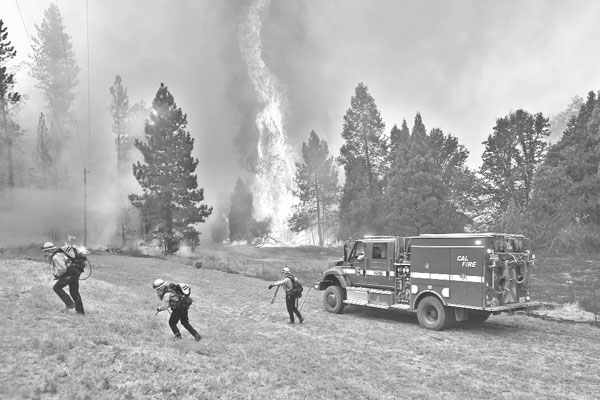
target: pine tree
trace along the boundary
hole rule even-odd
[[[297,187],[295,194],[301,202],[294,207],[294,212],[289,222],[290,228],[293,232],[300,232],[317,227],[319,246],[325,246],[325,233],[333,220],[333,206],[336,202],[339,190],[337,182],[337,172],[334,167],[334,158],[330,156],[326,141],[320,139],[315,132],[311,130],[308,143],[304,142],[302,146],[302,162],[296,163],[296,171],[295,180]]]
[[[389,161],[390,167],[394,160],[397,154],[402,151],[405,151],[405,147],[407,143],[410,136],[410,132],[407,123],[404,118],[400,129],[397,128],[397,125],[395,125],[390,132],[390,144]]]
[[[388,149],[384,132],[385,126],[375,103],[366,86],[360,82],[355,91],[355,95],[351,99],[351,105],[344,117],[342,137],[345,141],[340,150],[338,161],[344,168],[345,180],[342,191],[339,214],[340,218],[340,226],[339,237],[343,238],[376,232],[381,228],[376,225],[378,218],[378,204],[381,200],[382,185],[387,165],[387,155]]]
[[[116,137],[115,140],[117,155],[117,170],[118,176],[121,176],[123,172],[123,167],[129,145],[128,136],[129,104],[129,99],[127,93],[127,89],[122,82],[122,78],[116,74],[114,84],[108,89],[112,97],[111,104],[109,108],[112,119],[112,130]]]
[[[600,128],[600,100],[595,92],[589,92],[587,99],[582,105],[577,116],[571,119],[561,139],[549,149],[545,159],[536,174],[531,200],[526,210],[526,222],[529,233],[539,247],[551,249],[558,252],[587,252],[600,250],[600,178],[598,174],[600,167],[600,139],[598,135]]]
[[[411,135],[407,136],[408,130],[403,123],[402,135],[399,130],[391,135],[394,156],[387,180],[388,184],[384,197],[382,223],[388,233],[404,236],[415,235],[423,233],[442,233],[463,231],[468,219],[463,211],[456,194],[459,190],[454,187],[455,180],[466,168],[464,164],[468,155],[464,146],[459,145],[457,139],[449,135],[444,135],[440,129],[434,129],[428,135],[420,113],[416,114]]]
[[[46,122],[45,114],[41,111],[38,121],[36,143],[36,147],[34,157],[35,164],[31,172],[33,182],[38,186],[43,188],[52,186],[57,180],[54,156],[55,150],[54,151],[55,142],[51,131]]]
[[[231,242],[245,240],[249,243],[252,241],[250,230],[254,222],[253,194],[249,188],[239,176],[238,178],[231,196],[230,209],[228,218],[229,222],[229,239]]]
[[[549,137],[554,141],[558,141],[566,130],[571,120],[578,115],[579,111],[581,107],[584,102],[583,98],[579,96],[574,96],[571,100],[571,102],[566,109],[551,117],[549,121],[550,129]]]
[[[79,82],[78,77],[80,70],[77,64],[70,35],[65,32],[62,17],[57,5],[51,3],[44,13],[44,19],[40,25],[35,25],[38,34],[33,37],[33,52],[30,75],[37,80],[37,88],[41,89],[51,111],[52,117],[56,119],[56,129],[62,146],[57,146],[57,151],[74,151],[77,147],[70,142],[75,138],[77,126],[74,113],[71,109],[75,96],[75,90]]]
[[[8,38],[8,29],[0,18],[0,119],[0,138],[6,149],[6,154],[8,177],[8,187],[12,188],[15,186],[14,181],[13,147],[18,136],[23,135],[19,125],[10,117],[14,112],[14,108],[21,100],[21,95],[13,90],[15,84],[14,73],[9,72],[8,65],[9,61],[15,57],[17,53]]]
[[[193,224],[204,222],[212,212],[212,208],[200,203],[204,200],[203,188],[198,188],[197,177],[194,173],[199,161],[192,157],[194,140],[187,130],[187,116],[177,106],[173,97],[166,86],[162,82],[152,103],[152,111],[145,126],[146,142],[137,139],[134,144],[143,156],[145,164],[138,162],[133,165],[133,173],[143,190],[143,195],[131,194],[129,197],[133,205],[140,210],[147,232],[151,226],[164,240],[165,254],[172,254],[177,251],[180,240],[184,239],[193,242],[198,242],[198,233]]]
[[[520,210],[527,205],[530,199],[534,174],[536,169],[543,160],[547,145],[547,138],[549,134],[549,121],[540,113],[532,115],[521,109],[511,113],[507,116],[498,119],[493,132],[484,143],[485,148],[482,158],[483,162],[480,170],[487,187],[487,192],[490,196],[495,208],[501,212],[505,212],[512,200]]]

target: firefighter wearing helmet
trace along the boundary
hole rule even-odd
[[[202,337],[193,327],[189,321],[188,310],[193,301],[189,296],[191,292],[189,285],[182,283],[170,283],[162,279],[156,279],[152,286],[155,290],[159,298],[164,303],[156,309],[157,313],[169,309],[171,310],[171,315],[169,319],[169,326],[177,339],[181,339],[181,334],[177,324],[181,321],[182,325],[186,328],[196,341],[200,341]]]
[[[69,261],[73,251],[70,244],[59,248],[51,242],[46,242],[41,246],[46,256],[48,256],[53,269],[53,275],[56,282],[53,287],[54,292],[58,295],[65,305],[64,313],[73,308],[79,316],[85,314],[82,300],[79,291],[79,279],[81,271],[71,264]],[[69,295],[64,290],[65,286],[69,286]]]
[[[294,283],[295,278],[291,273],[289,267],[284,267],[281,271],[282,279],[269,285],[268,289],[272,289],[275,286],[284,287],[286,294],[286,306],[289,316],[289,324],[295,324],[294,314],[298,317],[300,325],[305,321],[297,307],[297,295],[293,293]]]

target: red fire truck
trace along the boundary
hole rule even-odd
[[[410,237],[380,236],[368,236],[344,245],[344,258],[330,263],[330,267],[323,274],[322,279],[315,283],[315,290],[324,290],[324,308],[331,313],[341,313],[346,305],[358,305],[386,309],[395,309],[416,313],[421,326],[428,329],[439,330],[465,320],[484,322],[491,315],[525,308],[532,304],[530,297],[529,277],[535,258],[530,249],[530,241],[522,235],[490,233],[461,233],[457,234],[428,234]]]

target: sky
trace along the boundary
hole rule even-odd
[[[75,105],[79,128],[79,146],[73,146],[73,170],[88,169],[90,189],[101,199],[116,162],[108,108],[111,100],[109,89],[118,73],[122,78],[132,104],[141,100],[150,105],[162,81],[168,87],[178,105],[188,116],[188,129],[195,140],[194,155],[199,158],[198,183],[205,190],[206,202],[223,214],[237,178],[251,179],[248,163],[256,149],[256,115],[261,106],[241,49],[240,27],[247,21],[250,3],[262,3],[261,58],[282,91],[282,125],[292,153],[298,151],[312,130],[328,142],[331,155],[338,155],[344,116],[357,85],[364,82],[379,109],[387,131],[406,120],[410,128],[418,111],[427,129],[438,128],[454,136],[470,151],[468,165],[476,169],[481,163],[482,143],[493,130],[496,120],[519,108],[532,113],[542,112],[547,118],[566,109],[572,98],[600,88],[598,41],[600,37],[600,1],[586,0],[575,2],[563,0],[459,0],[451,1],[431,0],[254,0],[126,0],[54,1],[63,16],[64,31],[70,35],[81,72]],[[31,52],[30,39],[50,2],[41,0],[3,0],[0,5],[0,16],[8,28],[9,38],[18,51],[17,63],[27,61]],[[17,72],[17,90],[29,97],[20,114],[20,123],[31,139],[35,134],[39,112],[44,110],[43,100],[24,64]]]

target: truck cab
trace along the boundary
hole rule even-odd
[[[346,305],[355,305],[415,312],[421,325],[428,329],[438,330],[464,320],[485,321],[490,314],[525,308],[531,304],[529,288],[529,276],[535,257],[530,252],[528,239],[521,235],[490,233],[459,233],[455,234],[436,234],[407,237],[385,236],[368,236],[344,245],[343,258],[330,263],[330,267],[315,284],[315,289],[324,291],[324,308],[333,313],[341,313]]]
[[[396,254],[396,238],[391,236],[368,236],[360,240],[355,241],[346,259],[342,264],[344,271],[348,272],[348,277],[353,286],[358,286],[384,288],[393,289],[395,286],[394,277]]]

